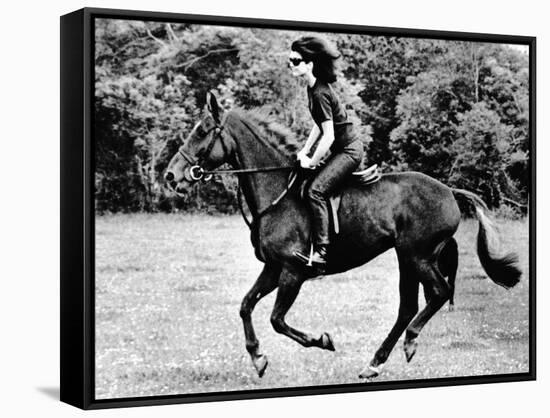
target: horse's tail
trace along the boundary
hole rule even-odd
[[[518,256],[514,253],[510,253],[502,255],[497,254],[499,245],[497,232],[493,223],[486,214],[488,208],[482,199],[474,193],[461,189],[451,189],[455,197],[462,197],[475,206],[476,213],[479,224],[479,229],[477,241],[477,250],[480,261],[486,273],[495,283],[508,289],[514,286],[518,283],[522,273],[518,265]]]

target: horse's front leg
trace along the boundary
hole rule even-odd
[[[268,364],[267,357],[260,352],[259,347],[259,342],[256,336],[252,322],[251,316],[254,308],[258,301],[277,287],[279,276],[281,272],[281,267],[277,265],[272,265],[266,264],[261,273],[252,287],[243,299],[241,306],[240,313],[243,323],[246,342],[246,348],[250,355],[254,366],[259,376],[262,377]]]
[[[285,269],[283,269],[279,278],[278,291],[273,311],[272,310],[271,321],[273,327],[276,332],[283,334],[296,341],[306,347],[317,347],[333,351],[335,350],[332,340],[328,333],[323,333],[320,337],[316,338],[308,334],[291,327],[284,320],[286,314],[294,302],[305,279],[301,274]]]

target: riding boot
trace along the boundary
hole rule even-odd
[[[325,197],[315,189],[309,191],[309,200],[312,217],[312,233],[313,253],[310,258],[310,264],[326,265],[326,259],[327,249],[329,242],[329,210],[328,203]]]

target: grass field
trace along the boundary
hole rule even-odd
[[[96,399],[111,398],[352,383],[361,382],[358,375],[393,325],[398,309],[398,270],[394,251],[389,251],[361,268],[342,274],[306,283],[287,317],[288,322],[299,329],[317,334],[327,330],[333,338],[336,352],[303,347],[272,330],[269,319],[275,293],[264,298],[254,311],[253,320],[263,351],[271,361],[264,377],[258,379],[245,348],[241,321],[238,313],[241,300],[261,270],[261,265],[254,257],[247,227],[239,216],[156,215],[117,215],[96,217]],[[504,248],[518,251],[524,273],[522,282],[508,292],[486,278],[476,255],[477,220],[464,220],[456,234],[460,252],[455,312],[448,312],[447,305],[430,321],[418,339],[418,351],[411,363],[406,363],[400,341],[387,362],[384,372],[376,381],[518,373],[529,371],[529,318],[528,221],[498,221]]]

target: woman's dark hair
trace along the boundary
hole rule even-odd
[[[336,67],[335,63],[336,59],[340,57],[340,54],[323,39],[318,37],[310,36],[306,36],[300,38],[292,43],[291,50],[300,53],[305,61],[306,62],[313,62],[313,75],[324,82],[331,83],[335,82],[337,78],[336,73]]]

